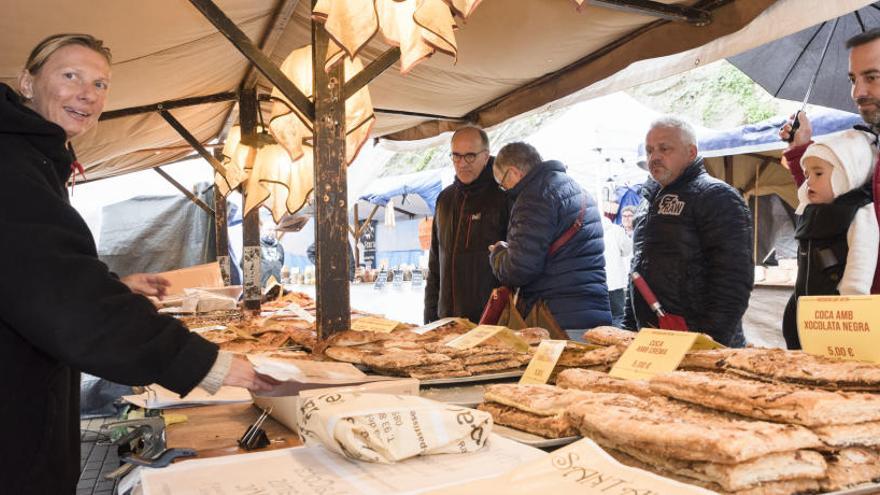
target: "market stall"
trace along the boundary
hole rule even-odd
[[[9,59],[2,61],[3,80],[13,79],[23,52],[44,34],[20,19],[40,19],[40,30],[99,32],[117,51],[114,100],[99,127],[75,143],[91,180],[186,158],[193,147],[216,171],[219,191],[241,190],[245,197],[245,304],[220,313],[200,312],[229,303],[222,290],[186,293],[183,303],[197,315],[182,318],[190,328],[226,349],[247,355],[261,372],[295,384],[346,385],[417,378],[425,385],[452,385],[529,376],[528,365],[545,380],[560,380],[572,372],[613,370],[629,349],[614,331],[605,330],[614,345],[555,343],[555,358],[546,357],[547,330],[477,326],[456,320],[418,328],[351,311],[348,303],[346,169],[367,137],[425,138],[469,122],[488,127],[525,112],[537,110],[612,75],[637,60],[678,53],[733,34],[756,19],[779,21],[748,42],[757,44],[856,7],[864,2],[811,2],[811,19],[791,19],[792,1],[706,2],[690,5],[621,0],[533,2],[426,1],[427,18],[401,15],[406,34],[383,24],[384,41],[373,37],[384,17],[356,2],[260,2],[191,0],[192,6],[170,0],[149,6],[101,2],[100,17],[63,2],[22,3],[0,22]],[[876,395],[832,392],[834,399],[815,390],[830,386],[876,390],[875,366],[819,362],[821,384],[803,375],[815,363],[799,354],[782,354],[783,375],[773,374],[773,363],[735,364],[751,357],[779,355],[751,350],[690,356],[696,362],[714,361],[714,368],[773,381],[786,394],[796,381],[843,412],[828,438],[844,438],[839,445],[822,440],[806,426],[821,426],[829,414],[814,400],[792,406],[796,414],[736,420],[689,405],[707,384],[675,382],[663,398],[567,396],[553,388],[551,399],[564,397],[566,411],[527,406],[530,413],[552,420],[546,431],[591,437],[629,463],[665,476],[651,478],[685,493],[706,493],[687,485],[700,484],[735,492],[786,480],[786,494],[854,485],[875,479],[876,457],[830,449],[830,461],[858,476],[832,478],[822,447],[876,447],[874,435],[853,435],[879,421]],[[142,471],[143,493],[267,492],[346,493],[421,493],[488,478],[512,491],[517,480],[502,481],[519,467],[548,460],[545,453],[489,432],[508,410],[482,411],[403,393],[374,395],[336,390],[310,397],[299,390],[293,410],[300,437],[308,447],[180,463],[169,468]],[[319,289],[316,300],[255,284],[260,206],[267,206],[275,215],[300,209],[314,188]],[[216,409],[205,415],[191,410],[192,422],[228,441],[228,429],[208,419],[216,412],[224,422],[236,414]],[[713,408],[745,416],[743,405],[714,388]],[[248,448],[268,428],[264,419],[250,425],[240,439]],[[147,409],[159,409],[157,391],[148,389],[140,399]],[[660,428],[651,438],[626,437],[646,424]],[[630,381],[623,388],[656,391],[653,378],[648,384]],[[117,437],[133,441],[146,431],[137,426]],[[816,420],[808,425],[793,419],[804,407]],[[437,50],[458,57],[458,65],[439,57],[425,59]],[[514,397],[541,398],[535,391],[509,389]],[[214,212],[225,226],[225,203],[219,200]],[[412,8],[417,2],[388,2],[387,8]],[[687,448],[705,436],[712,440],[703,449]],[[505,392],[485,387],[499,405]],[[761,443],[735,437],[736,433],[761,437]],[[768,457],[783,453],[781,470]],[[768,464],[741,466],[759,458]],[[681,475],[686,484],[667,480]],[[276,159],[287,168],[270,167]]]

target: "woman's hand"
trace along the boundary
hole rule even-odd
[[[168,279],[159,275],[142,273],[138,273],[123,277],[120,279],[132,292],[146,296],[152,296],[161,299],[166,295],[168,287],[172,284]]]
[[[281,383],[281,382],[269,376],[257,373],[252,364],[245,358],[237,355],[233,359],[226,377],[222,385],[243,387],[255,392],[268,391]]]

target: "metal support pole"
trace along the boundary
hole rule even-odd
[[[199,142],[197,138],[190,133],[171,113],[164,109],[160,108],[159,113],[184,139],[191,146],[209,163],[215,171],[221,174],[225,174],[225,169],[221,163]]]
[[[733,169],[733,157],[729,155],[723,157],[724,169],[724,180],[728,185],[733,186],[734,174]]]
[[[156,167],[152,169],[165,179],[188,198],[192,202],[197,206],[210,215],[215,215],[215,211],[189,190],[178,182],[166,172],[159,167]]]
[[[225,196],[220,193],[219,189],[215,184],[214,189],[214,204],[215,236],[216,258],[220,267],[224,285],[230,285],[231,281],[231,265],[229,253],[228,230],[228,218],[227,200]],[[218,160],[222,155],[222,150],[215,148],[214,153]]]
[[[711,13],[704,10],[691,7],[673,4],[667,4],[650,0],[589,0],[588,4],[624,12],[642,14],[666,20],[680,22],[686,22],[698,26],[704,26],[710,23],[712,19]]]
[[[243,277],[244,308],[251,311],[259,312],[261,305],[262,290],[261,281],[261,258],[259,208],[255,209],[243,216],[243,260],[242,265]],[[241,142],[256,142],[257,105],[255,89],[242,90],[239,105],[240,110]],[[257,149],[252,147],[253,151],[248,157],[245,167],[252,169]],[[247,202],[246,188],[242,187],[242,203],[244,206]]]
[[[320,340],[350,328],[350,288],[348,276],[348,262],[347,173],[345,159],[345,108],[343,94],[344,82],[342,64],[336,64],[328,73],[323,70],[329,39],[322,23],[312,22],[313,70],[313,83],[315,103],[314,138],[314,175],[316,258],[317,332]]]
[[[313,119],[315,113],[313,104],[309,100],[281,71],[248,37],[232,20],[228,18],[222,10],[210,0],[189,0],[217,29],[221,33],[247,58],[252,62],[257,69],[304,115],[309,119]],[[323,60],[320,65],[314,67],[323,66]]]

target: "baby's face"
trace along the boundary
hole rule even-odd
[[[804,160],[804,171],[807,181],[807,198],[810,204],[822,204],[831,203],[834,199],[833,189],[831,183],[831,178],[833,170],[833,165],[824,160],[814,157],[809,157]]]

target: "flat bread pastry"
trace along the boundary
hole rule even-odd
[[[610,365],[616,362],[625,351],[625,347],[620,345],[614,345],[591,350],[583,350],[580,348],[566,346],[556,364],[560,366],[575,367],[586,367],[606,365]]]
[[[769,454],[744,462],[733,464],[725,464],[710,462],[683,461],[662,456],[656,456],[636,448],[621,447],[605,441],[601,438],[594,438],[601,446],[621,451],[648,465],[666,472],[702,481],[716,484],[726,491],[732,492],[753,488],[768,482],[802,479],[812,479],[819,480],[825,477],[827,464],[822,454],[809,450],[802,450]]]
[[[540,416],[552,416],[564,413],[570,406],[589,395],[578,391],[565,390],[551,385],[531,384],[494,384],[486,386],[484,393],[484,401],[490,401],[509,406]]]
[[[816,356],[799,351],[787,351],[779,349],[739,349],[723,360],[725,368],[733,372],[757,379],[789,382],[834,390],[880,391],[880,365],[870,363],[840,360],[821,356]]]
[[[391,333],[387,333],[364,331],[347,330],[342,332],[336,333],[323,341],[326,346],[355,346],[369,343],[394,339]]]
[[[334,346],[332,347],[327,347],[324,352],[324,355],[334,360],[344,362],[356,364],[364,364],[364,357],[369,354],[369,353],[355,347]]]
[[[472,376],[471,372],[467,370],[446,371],[438,372],[424,372],[414,370],[407,372],[410,377],[422,380],[442,379],[467,377]]]
[[[621,451],[603,447],[606,451],[622,464],[653,472],[678,481],[702,487],[716,492],[720,495],[795,495],[813,493],[819,490],[819,481],[812,479],[803,479],[769,482],[762,483],[756,487],[734,491],[726,491],[716,483],[704,481],[680,475],[646,463],[639,460]]]
[[[867,447],[880,448],[880,421],[869,422],[843,425],[830,425],[810,428],[827,446],[836,448],[857,447]]]
[[[531,327],[513,331],[513,332],[531,346],[536,346],[543,340],[550,339],[550,334],[548,330],[538,327]]]
[[[636,333],[631,331],[609,326],[600,326],[586,331],[583,336],[586,341],[594,344],[607,346],[619,344],[627,345],[635,339]]]
[[[465,367],[474,374],[490,372],[497,372],[512,371],[520,369],[524,363],[519,359],[507,359],[483,364],[471,365]]]
[[[660,397],[638,397],[627,394],[593,393],[569,407],[567,412],[571,421],[579,430],[583,436],[602,437],[622,448],[642,450],[653,455],[685,460],[725,463],[738,463],[773,453],[815,448],[823,445],[817,436],[804,427],[751,420]]]
[[[698,370],[721,371],[724,367],[724,360],[739,349],[711,349],[709,350],[696,350],[687,352],[684,357],[678,368],[685,370]]]
[[[546,438],[561,438],[578,435],[576,431],[568,420],[565,415],[541,416],[529,413],[513,407],[493,402],[484,402],[476,408],[490,413],[495,423],[531,433]]]
[[[518,363],[517,354],[509,352],[490,352],[488,353],[479,353],[460,358],[465,365],[475,365],[495,362],[516,359]]]
[[[581,369],[571,369],[560,372],[556,379],[556,386],[566,389],[573,389],[592,392],[600,392],[629,394],[641,397],[646,397],[658,395],[651,391],[646,381],[638,380],[627,380],[613,377],[603,372]]]
[[[880,479],[880,454],[875,450],[860,448],[848,448],[831,455],[828,461],[827,476],[820,483],[823,491],[834,491],[841,490],[864,483]]]
[[[880,395],[850,392],[839,392],[811,389],[783,383],[768,383],[726,374],[678,371],[654,376],[649,382],[652,391],[673,398],[757,419],[811,426],[834,425],[870,422],[880,420]]]
[[[451,357],[441,354],[434,354],[422,352],[406,351],[390,351],[380,354],[368,354],[363,357],[363,363],[369,366],[373,367],[386,369],[391,368],[407,368],[417,366],[436,364],[447,362],[451,360]]]

